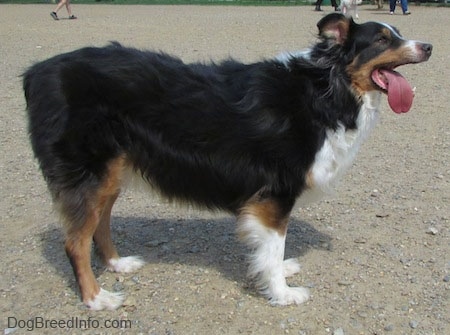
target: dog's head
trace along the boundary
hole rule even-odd
[[[334,13],[323,17],[317,24],[320,38],[330,47],[340,49],[340,57],[344,58],[346,72],[355,91],[361,96],[366,92],[377,90],[387,94],[389,104],[394,112],[400,113],[409,111],[413,98],[413,90],[405,78],[393,69],[403,65],[427,61],[431,55],[432,49],[432,44],[404,39],[396,28],[383,23],[371,22],[356,24],[352,19],[340,14]]]

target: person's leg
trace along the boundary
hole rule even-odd
[[[55,9],[50,13],[51,17],[55,20],[59,20],[58,15],[57,17],[57,12],[63,7],[66,2],[66,0],[62,0],[60,1],[59,1]]]
[[[65,1],[65,5],[69,16],[70,17],[72,16],[71,7],[70,0],[63,0]]]
[[[389,1],[390,3],[390,12],[391,14],[394,13],[396,6],[396,0],[391,0]]]
[[[61,0],[57,5],[54,11],[52,12],[57,13],[65,4],[67,7],[67,0]]]
[[[408,4],[407,0],[401,0],[401,4],[402,10],[404,14],[410,14],[410,12],[408,10]]]
[[[323,0],[317,0],[316,3],[315,11],[322,11],[321,9],[321,5]]]

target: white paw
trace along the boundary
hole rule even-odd
[[[283,273],[284,277],[289,277],[299,272],[301,268],[301,267],[297,260],[293,258],[291,258],[283,261]]]
[[[108,262],[108,270],[115,272],[121,272],[126,273],[133,272],[142,267],[145,263],[141,257],[137,256],[130,256],[126,257],[122,257],[114,259],[110,259]]]
[[[125,296],[120,292],[110,292],[101,288],[100,287],[100,291],[95,298],[89,301],[85,302],[88,308],[92,310],[103,310],[105,309],[110,310],[114,310],[121,306],[124,300]]]
[[[308,300],[310,296],[309,290],[303,287],[293,287],[285,286],[284,288],[278,289],[276,293],[269,294],[269,300],[272,305],[283,305],[300,304]]]

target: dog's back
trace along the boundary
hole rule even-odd
[[[286,68],[278,61],[261,62],[247,65],[231,60],[218,64],[183,64],[180,60],[164,54],[139,51],[114,44],[105,48],[88,48],[55,57],[34,66],[25,74],[24,87],[28,106],[31,143],[56,201],[62,193],[75,189],[78,195],[98,185],[107,174],[107,163],[126,156],[126,165],[135,170],[167,197],[206,206],[236,212],[244,202],[263,187],[267,186],[296,194],[300,191],[306,170],[324,136],[315,130],[306,104],[299,110],[294,110],[305,94],[305,101],[309,101],[311,92],[318,96],[325,84],[318,75],[323,70],[304,69],[303,80],[286,80]],[[277,158],[293,157],[294,151],[298,153],[294,163],[281,162]],[[308,148],[296,145],[296,143],[309,142]],[[294,114],[304,111],[305,115],[300,118]],[[293,90],[298,92],[293,100]]]

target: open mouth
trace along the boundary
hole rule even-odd
[[[397,113],[405,113],[409,111],[412,105],[414,96],[413,90],[408,82],[400,73],[388,68],[379,68],[372,71],[371,77],[374,83],[388,95],[388,102],[392,110]]]

